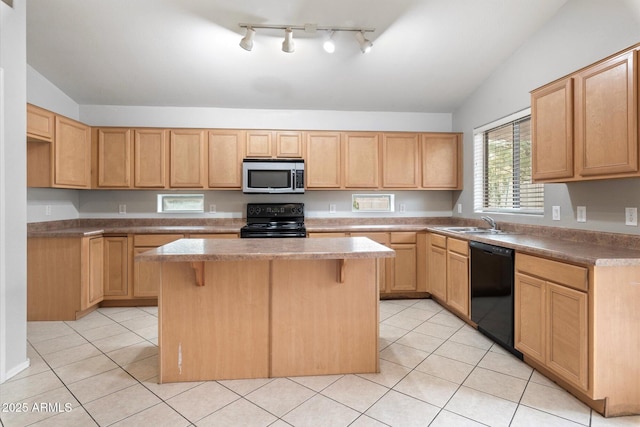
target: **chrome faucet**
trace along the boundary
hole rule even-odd
[[[498,230],[496,222],[492,217],[488,216],[482,216],[481,219],[485,221],[490,225],[492,230]]]

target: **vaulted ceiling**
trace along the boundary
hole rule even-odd
[[[27,0],[27,60],[30,65],[80,105],[184,106],[199,107],[424,112],[444,113],[453,111],[528,38],[545,24],[568,0],[243,0]],[[374,32],[365,34],[374,44],[370,53],[362,54],[352,32],[339,32],[335,34],[336,52],[330,55],[321,49],[325,32],[294,31],[295,53],[285,53],[281,49],[283,30],[256,30],[253,51],[245,51],[238,45],[245,32],[238,23],[376,28]]]

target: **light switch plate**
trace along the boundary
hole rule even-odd
[[[586,207],[584,206],[577,206],[577,212],[576,216],[577,222],[586,222]]]
[[[119,214],[126,214],[126,204],[119,204]]]
[[[336,213],[336,205],[334,204],[330,204],[329,207],[329,213]]]
[[[560,219],[560,206],[552,206],[552,220],[557,221],[561,220]]]

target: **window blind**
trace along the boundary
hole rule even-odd
[[[544,210],[544,184],[533,184],[532,179],[531,144],[531,118],[528,114],[520,117],[511,117],[506,121],[495,122],[474,131],[474,209],[478,212],[504,212],[538,214],[542,214]]]

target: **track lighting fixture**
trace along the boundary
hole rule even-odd
[[[285,38],[282,44],[282,51],[288,53],[293,53],[295,49],[295,46],[293,40],[293,34],[291,28],[286,28],[285,31]]]
[[[365,36],[365,32],[374,32],[376,28],[348,27],[340,27],[318,26],[314,24],[296,25],[268,25],[240,23],[239,26],[246,29],[246,33],[240,42],[240,46],[247,51],[251,51],[253,46],[253,40],[255,35],[256,29],[274,29],[285,30],[285,37],[282,46],[282,50],[287,53],[292,53],[295,49],[293,38],[293,31],[301,30],[308,34],[313,34],[319,31],[327,32],[328,34],[323,44],[324,50],[330,53],[334,52],[336,48],[334,37],[335,33],[340,31],[345,32],[354,32],[362,53],[368,53],[373,45]]]
[[[359,44],[362,53],[368,53],[371,49],[373,45],[368,39],[366,39],[363,31],[359,31],[361,32],[356,32],[355,37]]]
[[[333,40],[333,37],[335,33],[335,31],[331,31],[326,39],[323,44],[323,49],[328,53],[334,53],[336,48],[335,43]]]
[[[246,34],[241,40],[239,44],[242,48],[248,51],[251,51],[253,47],[253,39],[255,34],[255,30],[251,27],[246,27]]]

